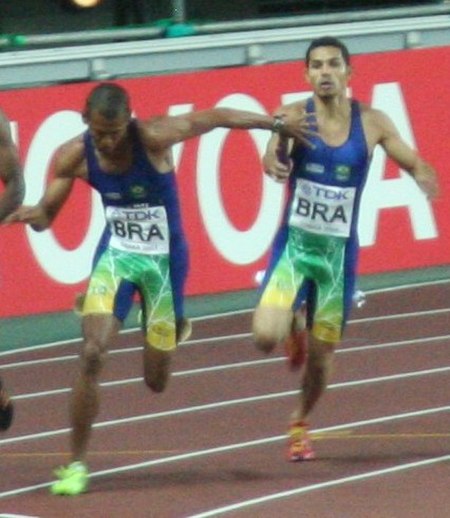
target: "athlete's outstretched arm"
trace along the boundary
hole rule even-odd
[[[207,110],[193,112],[183,115],[171,117],[156,117],[147,122],[146,131],[148,138],[148,146],[157,149],[166,148],[178,142],[201,135],[219,127],[235,129],[259,129],[275,131],[283,135],[303,138],[305,131],[305,121],[300,114],[290,113],[281,115],[277,117],[246,111],[227,108],[216,108]]]
[[[65,178],[55,177],[48,186],[42,198],[36,206],[25,206],[21,207],[18,220],[31,225],[34,230],[41,231],[50,227],[71,192],[74,180],[73,178]]]
[[[30,224],[32,228],[38,231],[44,230],[50,226],[63,206],[71,191],[76,177],[75,173],[82,157],[82,149],[74,140],[64,145],[56,153],[54,164],[54,176],[48,185],[40,201],[34,206],[21,206],[12,214],[8,217],[6,221],[11,222],[19,222]]]

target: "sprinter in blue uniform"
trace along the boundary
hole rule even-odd
[[[262,287],[261,297],[254,315],[253,327],[256,346],[269,353],[277,343],[284,342],[289,345],[291,362],[299,355],[303,357],[304,337],[294,317],[301,300],[305,298],[308,333],[308,350],[299,403],[292,416],[289,432],[288,460],[293,461],[314,459],[314,453],[308,433],[308,418],[327,385],[332,368],[334,348],[340,343],[353,298],[358,250],[357,225],[361,197],[374,147],[379,143],[388,155],[413,177],[421,189],[431,198],[438,192],[435,170],[403,141],[390,119],[384,113],[346,97],[346,90],[351,72],[349,52],[342,42],[330,36],[312,41],[306,55],[306,78],[314,92],[310,99],[280,108],[279,114],[304,113],[317,135],[312,135],[307,144],[275,135],[269,143],[264,161],[266,172],[278,180],[288,180],[289,197],[282,224],[274,242],[271,259]]]
[[[88,486],[87,447],[93,422],[99,410],[98,378],[109,346],[120,329],[136,292],[140,294],[142,308],[142,324],[146,341],[144,352],[144,380],[155,393],[163,391],[168,381],[171,356],[187,325],[183,312],[183,288],[188,266],[187,249],[181,222],[172,155],[172,144],[200,135],[218,127],[249,129],[257,128],[275,131],[303,140],[308,130],[309,124],[303,114],[291,114],[281,120],[266,115],[223,108],[200,111],[174,117],[162,116],[143,121],[132,118],[128,94],[121,86],[113,83],[100,83],[88,96],[83,114],[88,130],[62,145],[55,155],[54,177],[39,203],[33,207],[21,207],[9,220],[28,223],[38,231],[49,227],[68,197],[76,179],[84,180],[101,194],[107,225],[95,255],[93,270],[82,309],[82,326],[84,339],[80,372],[74,388],[71,404],[72,438],[70,464],[57,470],[58,480],[50,487],[53,494],[74,495],[84,492]]]
[[[112,175],[100,168],[92,135],[89,131],[84,136],[89,184],[100,193],[108,222],[95,254],[93,274],[81,314],[111,312],[122,322],[127,316],[136,291],[141,294],[142,312],[141,321],[149,343],[163,350],[172,350],[178,337],[186,333],[189,323],[184,317],[183,299],[184,287],[188,269],[188,251],[183,229],[174,170],[161,175],[149,160],[138,133],[137,120],[130,120],[129,134],[134,160],[124,176]],[[114,275],[111,274],[110,264],[114,264]],[[100,289],[106,286],[108,296]]]

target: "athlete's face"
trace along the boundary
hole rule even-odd
[[[315,94],[319,97],[324,98],[329,98],[344,94],[351,74],[351,69],[346,63],[339,48],[330,46],[325,46],[316,48],[311,51],[309,63],[306,73],[306,79],[312,86]]]
[[[113,119],[108,119],[103,116],[98,111],[93,110],[86,119],[95,147],[100,153],[106,157],[113,157],[120,153],[127,139],[128,127],[130,120],[129,114],[124,113]]]

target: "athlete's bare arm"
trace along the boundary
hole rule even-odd
[[[52,223],[63,206],[71,191],[76,178],[84,178],[86,169],[83,144],[80,138],[76,138],[62,145],[56,152],[54,162],[54,175],[47,187],[40,201],[34,206],[22,206],[12,214],[8,221],[14,222],[23,222],[31,225],[33,229],[40,231],[50,227]]]
[[[146,131],[148,138],[148,146],[156,148],[167,148],[178,142],[201,135],[219,127],[235,129],[259,129],[272,130],[276,128],[283,135],[296,137],[300,139],[304,137],[304,120],[300,114],[293,111],[282,115],[283,120],[282,124],[275,123],[274,117],[267,115],[251,112],[226,108],[215,108],[172,117],[155,117],[148,122]]]
[[[0,179],[4,186],[4,189],[0,197],[0,221],[2,221],[19,206],[23,199],[25,191],[24,181],[16,147],[12,140],[9,123],[4,114],[0,110]]]
[[[372,150],[376,144],[380,144],[385,151],[388,157],[392,159],[403,169],[411,175],[428,198],[434,198],[438,195],[439,191],[436,172],[432,166],[421,158],[419,154],[406,143],[401,137],[397,129],[389,117],[384,113],[378,110],[368,109],[363,112],[364,125],[369,146]]]

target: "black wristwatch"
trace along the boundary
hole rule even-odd
[[[275,116],[273,121],[272,130],[273,133],[279,133],[281,129],[285,126],[285,119],[280,116]]]

